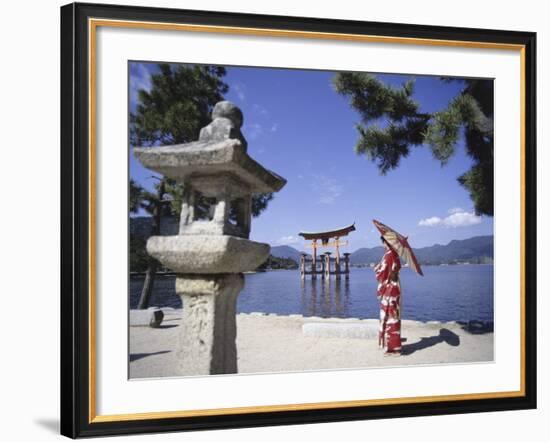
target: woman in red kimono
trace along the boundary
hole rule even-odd
[[[380,316],[379,345],[384,349],[386,354],[400,354],[401,348],[401,329],[400,306],[400,297],[401,293],[399,279],[399,271],[401,267],[399,256],[395,251],[383,237],[381,237],[385,250],[386,250],[379,264],[374,267],[375,275],[378,282],[377,296],[380,303]]]

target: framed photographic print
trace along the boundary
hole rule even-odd
[[[535,33],[74,3],[61,7],[61,195],[62,199],[61,326],[61,433],[75,437],[354,420],[536,408],[536,252]]]

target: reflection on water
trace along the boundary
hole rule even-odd
[[[338,280],[332,279],[327,281],[323,278],[313,279],[309,279],[301,280],[301,311],[303,315],[308,316],[335,317],[348,317],[348,311],[350,296],[350,287],[349,280]]]
[[[376,283],[372,269],[366,268],[353,268],[349,280],[300,279],[299,271],[291,270],[283,270],[257,273],[246,275],[246,284],[238,299],[237,311],[246,313],[255,312],[275,313],[280,315],[299,314],[306,316],[337,317],[377,318],[379,309],[376,294]],[[401,271],[402,299],[402,314],[404,319],[445,321],[452,320],[468,320],[493,321],[493,265],[458,265],[456,266],[427,266],[423,268],[425,276],[421,278],[409,269]],[[181,308],[181,301],[174,291],[174,277],[159,276],[155,282],[152,305]],[[143,281],[142,277],[130,279],[130,308],[136,308]]]

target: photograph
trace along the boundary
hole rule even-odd
[[[466,0],[450,5],[440,1],[340,2],[169,0],[92,1],[32,0],[6,3],[3,26],[2,121],[6,138],[3,158],[3,278],[2,403],[6,418],[0,434],[6,442],[112,438],[119,441],[327,442],[404,438],[408,442],[520,441],[547,432],[550,413],[547,373],[550,299],[545,263],[550,263],[549,221],[550,183],[550,130],[545,130],[550,87],[539,87],[550,74],[550,35],[544,3],[528,0],[511,9],[499,3]]]
[[[128,60],[128,379],[300,372],[400,367],[406,377],[407,366],[456,364],[493,364],[494,357],[494,228],[494,78],[458,77],[387,72],[337,71],[267,67],[198,64],[170,61]]]
[[[532,409],[536,407],[536,77],[536,35],[531,31],[407,23],[281,15],[113,5],[74,4],[61,7],[61,219],[61,433],[70,437],[224,429]]]

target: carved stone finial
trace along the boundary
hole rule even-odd
[[[234,104],[228,101],[222,101],[215,104],[212,114],[212,122],[201,130],[199,138],[200,141],[222,141],[228,139],[239,139],[246,151],[247,143],[240,130],[243,123],[243,115],[241,110]]]
[[[243,114],[239,107],[232,103],[228,101],[221,101],[216,104],[212,112],[212,120],[219,118],[226,118],[232,121],[234,125],[240,129],[243,123]]]

